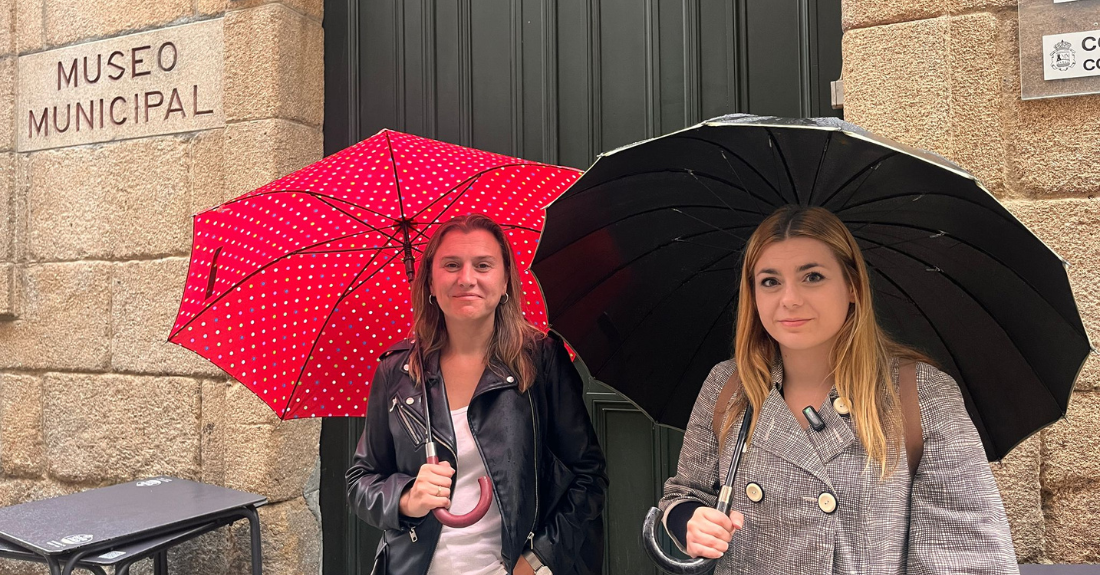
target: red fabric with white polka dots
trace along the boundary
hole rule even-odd
[[[417,259],[434,229],[452,217],[479,211],[504,226],[514,249],[524,286],[523,311],[532,322],[545,330],[547,321],[542,296],[529,268],[543,224],[545,207],[579,177],[580,171],[485,152],[383,129],[377,135],[231,201],[195,216],[193,248],[186,287],[170,340],[204,356],[251,389],[282,418],[364,415],[376,358],[387,348],[409,334],[412,313],[399,221],[411,222],[412,250]]]

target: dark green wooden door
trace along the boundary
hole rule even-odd
[[[599,152],[682,128],[708,118],[733,112],[794,116],[830,116],[829,83],[840,75],[840,0],[325,0],[326,59],[325,153],[331,153],[387,128],[539,161],[587,168]],[[657,573],[639,548],[640,520],[658,498],[665,478],[674,471],[683,435],[657,426],[627,402],[597,382],[588,381],[585,397],[608,459],[611,484],[607,513],[606,573],[629,575]],[[346,511],[343,477],[362,426],[362,420],[326,420],[322,435],[322,510],[326,575],[368,574],[378,535]]]

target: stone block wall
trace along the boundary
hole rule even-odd
[[[271,500],[261,511],[266,574],[318,574],[321,538],[317,501],[320,421],[279,421],[258,398],[215,366],[167,340],[184,286],[192,234],[191,216],[314,161],[322,156],[323,88],[322,0],[80,0],[0,0],[0,506],[161,474],[209,482],[259,493]],[[218,21],[225,31],[222,99],[226,125],[215,129],[24,152],[15,151],[15,104],[19,56],[199,21]],[[171,555],[173,573],[249,573],[247,527],[237,525],[207,534]],[[0,561],[0,575],[46,572],[43,567]]]
[[[843,0],[845,119],[888,137],[940,153],[971,171],[1051,248],[1070,262],[1069,274],[1086,328],[1096,342],[1100,333],[1100,187],[1100,95],[1024,101],[1020,97],[1017,0]],[[1020,562],[1100,563],[1100,425],[1100,360],[1093,355],[1081,375],[1066,418],[1022,444],[1001,463],[992,464],[1011,522]]]

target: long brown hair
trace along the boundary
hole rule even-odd
[[[832,252],[841,266],[846,284],[851,288],[855,299],[837,336],[830,358],[837,393],[849,401],[856,434],[868,454],[869,460],[878,464],[882,476],[888,475],[896,467],[904,438],[902,415],[897,391],[892,382],[892,363],[894,359],[929,362],[925,356],[894,341],[878,324],[872,304],[872,292],[865,262],[859,247],[850,231],[835,215],[823,208],[789,205],[777,209],[757,227],[746,245],[741,276],[734,351],[743,391],[731,408],[736,416],[750,403],[754,408],[752,428],[756,427],[758,414],[771,389],[771,366],[779,360],[778,344],[766,331],[758,315],[755,297],[754,269],[764,249],[775,243],[795,237],[811,238],[823,242]],[[736,417],[728,417],[721,436],[728,435]]]
[[[472,214],[453,218],[439,226],[428,242],[411,286],[413,313],[412,341],[413,347],[409,360],[409,372],[414,382],[419,385],[423,382],[426,358],[433,353],[440,352],[449,341],[443,312],[430,299],[430,282],[435,256],[444,237],[452,231],[468,233],[478,230],[487,231],[495,238],[501,249],[507,282],[506,290],[507,298],[499,303],[495,310],[493,334],[490,339],[486,359],[491,369],[497,363],[517,376],[519,391],[524,392],[534,383],[536,372],[532,353],[535,343],[545,336],[523,317],[521,305],[523,299],[522,286],[513,251],[501,227],[489,217],[481,214]]]

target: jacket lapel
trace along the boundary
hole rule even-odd
[[[826,426],[821,432],[809,432],[809,437],[816,448],[816,452],[823,464],[827,464],[847,448],[856,440],[848,420],[837,413],[833,407],[832,401],[835,397],[835,390],[825,401],[817,412]]]
[[[753,445],[781,458],[813,475],[831,487],[832,485],[821,458],[808,438],[807,431],[803,430],[789,409],[777,388],[773,387],[771,392],[764,403],[752,441]]]
[[[428,393],[431,412],[432,431],[435,440],[448,447],[457,456],[457,442],[451,419],[451,415],[439,365],[439,354],[435,353],[427,357],[425,363],[425,382]]]
[[[436,440],[456,452],[456,439],[445,389],[445,384],[443,380],[439,363],[439,353],[434,353],[426,359],[425,376],[431,407],[432,432]],[[517,387],[518,383],[502,366],[490,365],[483,371],[470,402],[472,406],[477,397],[491,391],[513,387]]]

